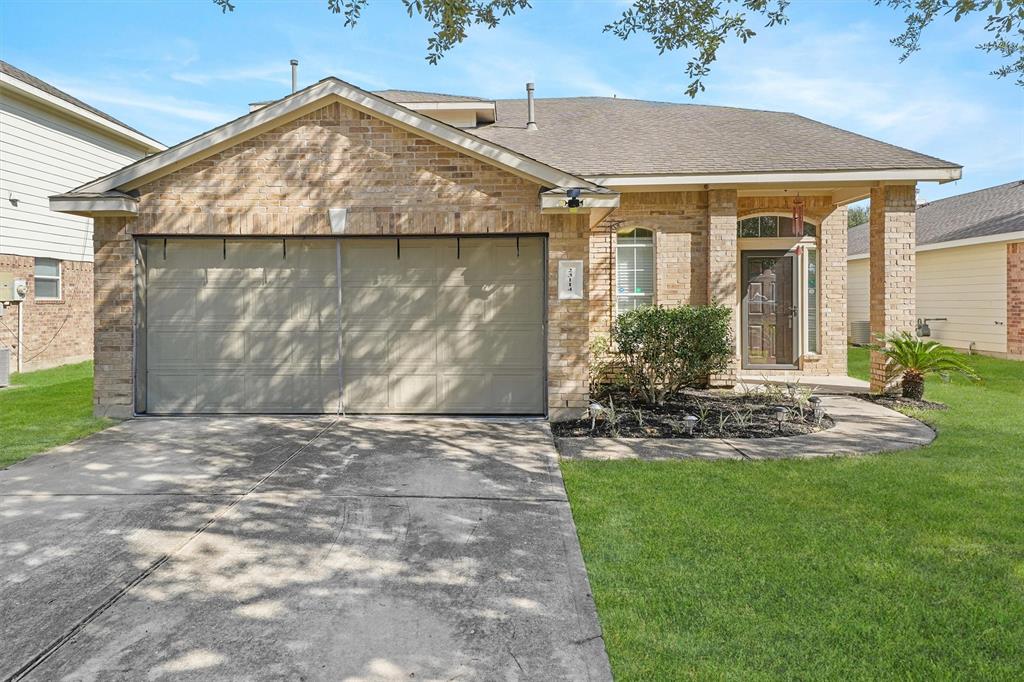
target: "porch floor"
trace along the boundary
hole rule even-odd
[[[738,374],[735,389],[739,393],[759,390],[763,385],[781,385],[793,383],[812,388],[817,394],[856,394],[869,392],[869,383],[863,380],[844,375],[831,375],[815,376],[801,375],[779,376],[768,376],[757,374],[753,371],[742,371]]]

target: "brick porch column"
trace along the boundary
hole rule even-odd
[[[847,314],[848,292],[848,210],[846,206],[838,206],[821,221],[819,240],[818,269],[819,311],[819,351],[827,374],[845,376],[847,372],[847,341],[848,335]]]
[[[115,217],[97,217],[94,221],[94,300],[95,310],[94,355],[94,415],[99,417],[130,418],[133,413],[134,398],[133,389],[134,279],[134,244],[126,225],[126,219]]]
[[[915,283],[915,249],[916,237],[915,226],[916,194],[914,185],[880,186],[871,190],[869,235],[870,297],[870,326],[873,337],[901,331],[914,331],[916,312]],[[878,393],[886,390],[884,356],[877,352],[871,352],[870,391]]]
[[[721,374],[712,377],[712,383],[716,385],[732,385],[735,381],[737,369],[739,365],[738,289],[737,214],[737,190],[708,190],[708,299],[709,303],[718,303],[729,307],[733,312],[733,328],[735,340],[735,355],[729,368]]]

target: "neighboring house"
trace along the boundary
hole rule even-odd
[[[50,212],[47,198],[166,147],[123,123],[7,63],[0,60],[0,281],[25,280],[28,290],[25,300],[0,308],[0,347],[12,349],[11,366],[27,371],[91,358],[93,353],[93,266],[92,219]]]
[[[552,420],[579,414],[589,406],[588,344],[605,333],[617,312],[640,306],[721,303],[734,310],[736,354],[732,367],[715,381],[730,384],[739,376],[846,374],[847,203],[873,198],[873,238],[884,253],[873,286],[885,304],[877,331],[913,328],[913,271],[904,266],[913,249],[916,182],[957,180],[962,170],[954,164],[785,113],[592,97],[490,101],[407,91],[369,92],[330,77],[208,132],[50,200],[52,209],[96,218],[96,413],[125,417],[135,413],[336,412],[547,414]],[[875,367],[876,389],[885,376]]]
[[[1024,180],[1009,183],[920,205],[917,210],[916,269],[916,313],[920,329],[926,321],[931,338],[954,348],[1003,357],[1024,359]],[[869,314],[869,290],[868,224],[852,227],[849,234],[849,316],[852,339],[860,344],[871,341],[865,330]]]

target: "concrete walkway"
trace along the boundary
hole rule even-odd
[[[813,434],[773,438],[733,439],[652,439],[630,438],[559,438],[556,445],[562,457],[576,459],[614,460],[619,459],[695,459],[712,460],[719,459],[748,460],[817,457],[885,452],[921,447],[933,441],[936,434],[931,428],[919,421],[877,404],[849,396],[827,395],[821,397],[827,413],[835,420],[835,427]]]
[[[193,418],[134,420],[0,471],[0,679],[392,680],[509,679],[610,680],[610,671],[548,425],[542,422],[433,419]]]

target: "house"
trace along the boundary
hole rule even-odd
[[[9,64],[0,60],[0,348],[10,348],[12,367],[26,371],[90,359],[93,351],[93,258],[92,219],[49,211],[48,198],[166,147],[96,108]],[[13,290],[14,281],[25,282],[24,298]]]
[[[925,332],[930,338],[957,349],[1002,357],[1024,359],[1024,181],[1013,182],[923,204],[917,208],[916,245],[916,310],[918,334]],[[867,224],[851,228],[849,235],[849,313],[851,340],[866,344],[870,339],[866,329],[869,316],[869,229]]]
[[[731,383],[739,376],[846,374],[847,204],[871,196],[874,210],[870,237],[880,265],[871,283],[880,302],[877,331],[912,328],[915,183],[958,179],[960,166],[786,113],[605,98],[535,99],[494,101],[407,91],[370,92],[330,77],[179,145],[50,199],[52,209],[96,219],[96,413],[124,417],[134,414],[320,412],[544,414],[555,420],[579,414],[588,407],[588,346],[620,311],[643,305],[722,303],[734,311],[737,356],[718,382]],[[879,364],[875,369],[875,387],[885,380]]]

